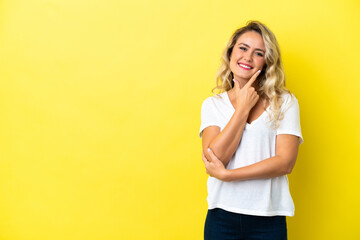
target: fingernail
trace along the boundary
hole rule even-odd
[[[209,148],[206,150],[209,152],[212,150]]]
[[[258,73],[262,72],[260,71],[262,70],[258,70]]]

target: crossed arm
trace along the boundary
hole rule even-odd
[[[202,137],[202,146],[204,150],[210,148],[220,161],[226,166],[237,149],[243,134],[243,130],[245,126],[249,113],[244,109],[236,110],[226,126],[221,132],[219,126],[210,126],[204,129]],[[204,151],[205,157],[207,157],[210,161],[211,157],[207,151]]]
[[[299,143],[299,137],[294,135],[284,134],[279,134],[276,138],[276,145],[275,156],[263,160],[254,164],[239,168],[230,170],[225,168],[224,164],[218,159],[212,151],[206,151],[208,157],[203,156],[203,160],[208,174],[211,176],[223,181],[245,180],[270,178],[285,175],[291,173],[296,161],[298,151]]]
[[[216,126],[211,126],[204,129],[203,136],[203,149],[211,148],[215,153],[219,160],[226,166],[230,160],[237,148],[239,144],[242,137],[243,131],[250,111],[258,101],[259,97],[255,89],[252,85],[261,71],[260,70],[255,73],[245,85],[241,87],[239,81],[234,80],[234,86],[233,88],[235,96],[235,111],[233,115],[221,133],[220,128]],[[206,151],[204,156],[210,158]]]

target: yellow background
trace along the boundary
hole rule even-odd
[[[157,239],[202,239],[203,227],[207,209],[206,196],[206,176],[201,157],[201,141],[198,136],[201,103],[211,92],[222,49],[233,31],[251,19],[257,19],[268,25],[278,38],[285,67],[288,87],[299,99],[304,142],[301,146],[296,167],[289,177],[291,192],[296,206],[295,217],[288,218],[288,235],[291,240],[322,239],[360,239],[358,223],[359,214],[360,126],[359,102],[360,4],[357,0],[251,1],[177,1],[151,0],[147,1],[89,0],[4,0],[0,2],[0,240]]]

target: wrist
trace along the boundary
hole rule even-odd
[[[225,169],[224,173],[223,171],[222,181],[227,182],[228,182],[232,181],[231,172],[231,170]]]
[[[246,106],[240,105],[242,106],[240,106],[236,108],[235,109],[235,114],[241,115],[240,116],[245,118],[245,117],[247,118],[251,109],[250,109]]]

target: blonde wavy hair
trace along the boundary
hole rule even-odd
[[[293,94],[285,87],[285,78],[283,66],[280,54],[280,49],[277,41],[275,35],[271,32],[269,28],[259,21],[252,20],[247,22],[245,26],[236,30],[227,43],[222,55],[220,66],[215,76],[216,86],[211,90],[215,94],[221,93],[232,89],[234,85],[233,80],[234,76],[230,69],[230,59],[234,45],[239,37],[246,32],[250,31],[254,31],[260,34],[263,39],[265,47],[265,63],[261,73],[257,78],[259,88],[256,90],[261,99],[268,99],[270,103],[271,114],[268,112],[271,124],[274,129],[278,128],[283,117],[283,113],[281,111],[281,107],[283,103],[283,99],[281,95],[288,92],[293,98]],[[264,109],[266,106],[266,101],[264,101]]]

